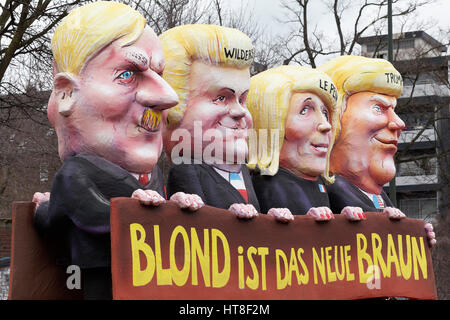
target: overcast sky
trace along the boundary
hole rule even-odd
[[[429,4],[421,8],[417,11],[416,16],[409,21],[409,24],[414,24],[418,21],[429,23],[427,28],[423,28],[411,26],[410,29],[404,31],[411,31],[422,30],[439,39],[445,39],[448,41],[449,35],[439,32],[439,28],[450,30],[450,0],[436,0],[433,4]],[[254,9],[253,14],[259,21],[263,20],[268,27],[267,30],[273,33],[283,32],[287,28],[284,24],[277,21],[276,18],[281,19],[283,15],[279,0],[247,0]],[[322,30],[332,30],[328,36],[333,37],[332,33],[336,30],[333,16],[327,13],[327,9],[324,2],[332,0],[313,0],[309,9],[309,17],[311,25],[316,25]],[[344,30],[352,30],[354,26],[353,24],[357,13],[356,6],[353,13],[353,18],[347,19],[342,21]],[[394,19],[393,24],[394,33],[400,31],[401,22]],[[234,3],[239,4],[241,0],[231,0],[229,4]],[[402,0],[404,4],[408,0]],[[369,31],[366,36],[371,35]]]

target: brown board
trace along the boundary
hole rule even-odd
[[[113,294],[114,299],[195,299],[212,300],[221,299],[283,300],[304,299],[358,299],[380,297],[403,297],[421,299],[437,299],[430,252],[427,244],[424,221],[415,219],[391,220],[381,213],[368,213],[365,221],[349,222],[342,216],[336,214],[336,219],[326,222],[315,222],[310,216],[296,216],[294,221],[286,224],[275,221],[273,217],[262,214],[251,220],[240,220],[226,210],[206,206],[196,212],[181,210],[174,204],[169,202],[157,208],[141,205],[136,199],[116,198],[111,201],[111,227]]]
[[[83,299],[82,290],[68,290],[66,283],[68,275],[65,268],[56,264],[51,251],[47,245],[36,231],[33,225],[33,217],[35,204],[31,202],[14,202],[12,206],[12,229],[9,300],[60,300]]]

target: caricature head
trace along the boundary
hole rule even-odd
[[[161,45],[155,33],[146,24],[145,18],[130,7],[121,3],[100,1],[77,8],[66,17],[56,29],[52,40],[54,87],[49,103],[48,112],[49,120],[57,130],[60,157],[64,161],[68,156],[79,153],[95,154],[113,162],[132,172],[149,172],[157,161],[162,149],[162,141],[160,122],[162,110],[175,105],[178,101],[176,94],[161,77],[164,66],[164,60]]]
[[[175,157],[181,155],[175,147],[179,142],[177,137],[179,132],[186,132],[192,152],[192,158],[197,157],[194,147],[194,140],[199,139],[203,152],[212,142],[212,137],[216,147],[210,152],[215,161],[236,162],[238,158],[244,161],[247,153],[247,130],[252,124],[251,117],[245,106],[246,97],[248,92],[250,79],[249,68],[252,63],[254,53],[251,40],[239,30],[213,25],[185,25],[165,31],[160,37],[166,59],[166,66],[163,77],[174,89],[177,93],[180,101],[178,105],[168,111],[167,124],[163,131],[165,152],[173,161]],[[203,134],[202,138],[194,136],[194,127],[198,128],[196,134]]]
[[[331,128],[337,121],[335,109],[337,94],[335,86],[327,75],[314,69],[298,66],[281,66],[263,72],[251,78],[250,90],[247,101],[247,105],[252,115],[254,123],[254,129],[257,139],[250,137],[249,142],[250,153],[248,167],[253,168],[258,167],[262,175],[272,175],[276,174],[280,165],[303,178],[314,180],[322,174],[329,182],[334,180],[329,176],[328,166],[329,152],[333,146]]]
[[[401,94],[403,85],[402,78],[398,71],[386,60],[361,57],[357,56],[341,56],[322,65],[319,69],[329,75],[337,87],[339,95],[337,104],[340,118],[340,126],[336,126],[334,134],[337,138],[334,148],[331,154],[331,172],[345,177],[364,191],[379,194],[383,185],[391,180],[395,175],[395,166],[393,157],[397,149],[398,138],[405,125],[395,112],[396,100]]]

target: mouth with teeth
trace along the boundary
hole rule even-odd
[[[141,122],[139,126],[140,127],[149,132],[155,132],[159,131],[161,122],[162,113],[149,108],[146,108],[142,115]]]
[[[320,155],[325,156],[327,154],[328,148],[329,145],[324,143],[320,144],[317,144],[311,143],[311,146],[314,151]]]

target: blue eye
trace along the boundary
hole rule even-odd
[[[221,102],[225,100],[225,96],[220,96],[218,97],[212,101],[216,103],[217,102]]]
[[[381,114],[382,113],[382,109],[381,106],[377,105],[374,105],[373,108],[377,113]]]
[[[309,108],[310,107],[304,107],[300,112],[301,115],[305,115],[307,112]]]
[[[116,78],[123,80],[130,80],[134,73],[131,71],[127,70],[123,72]]]

